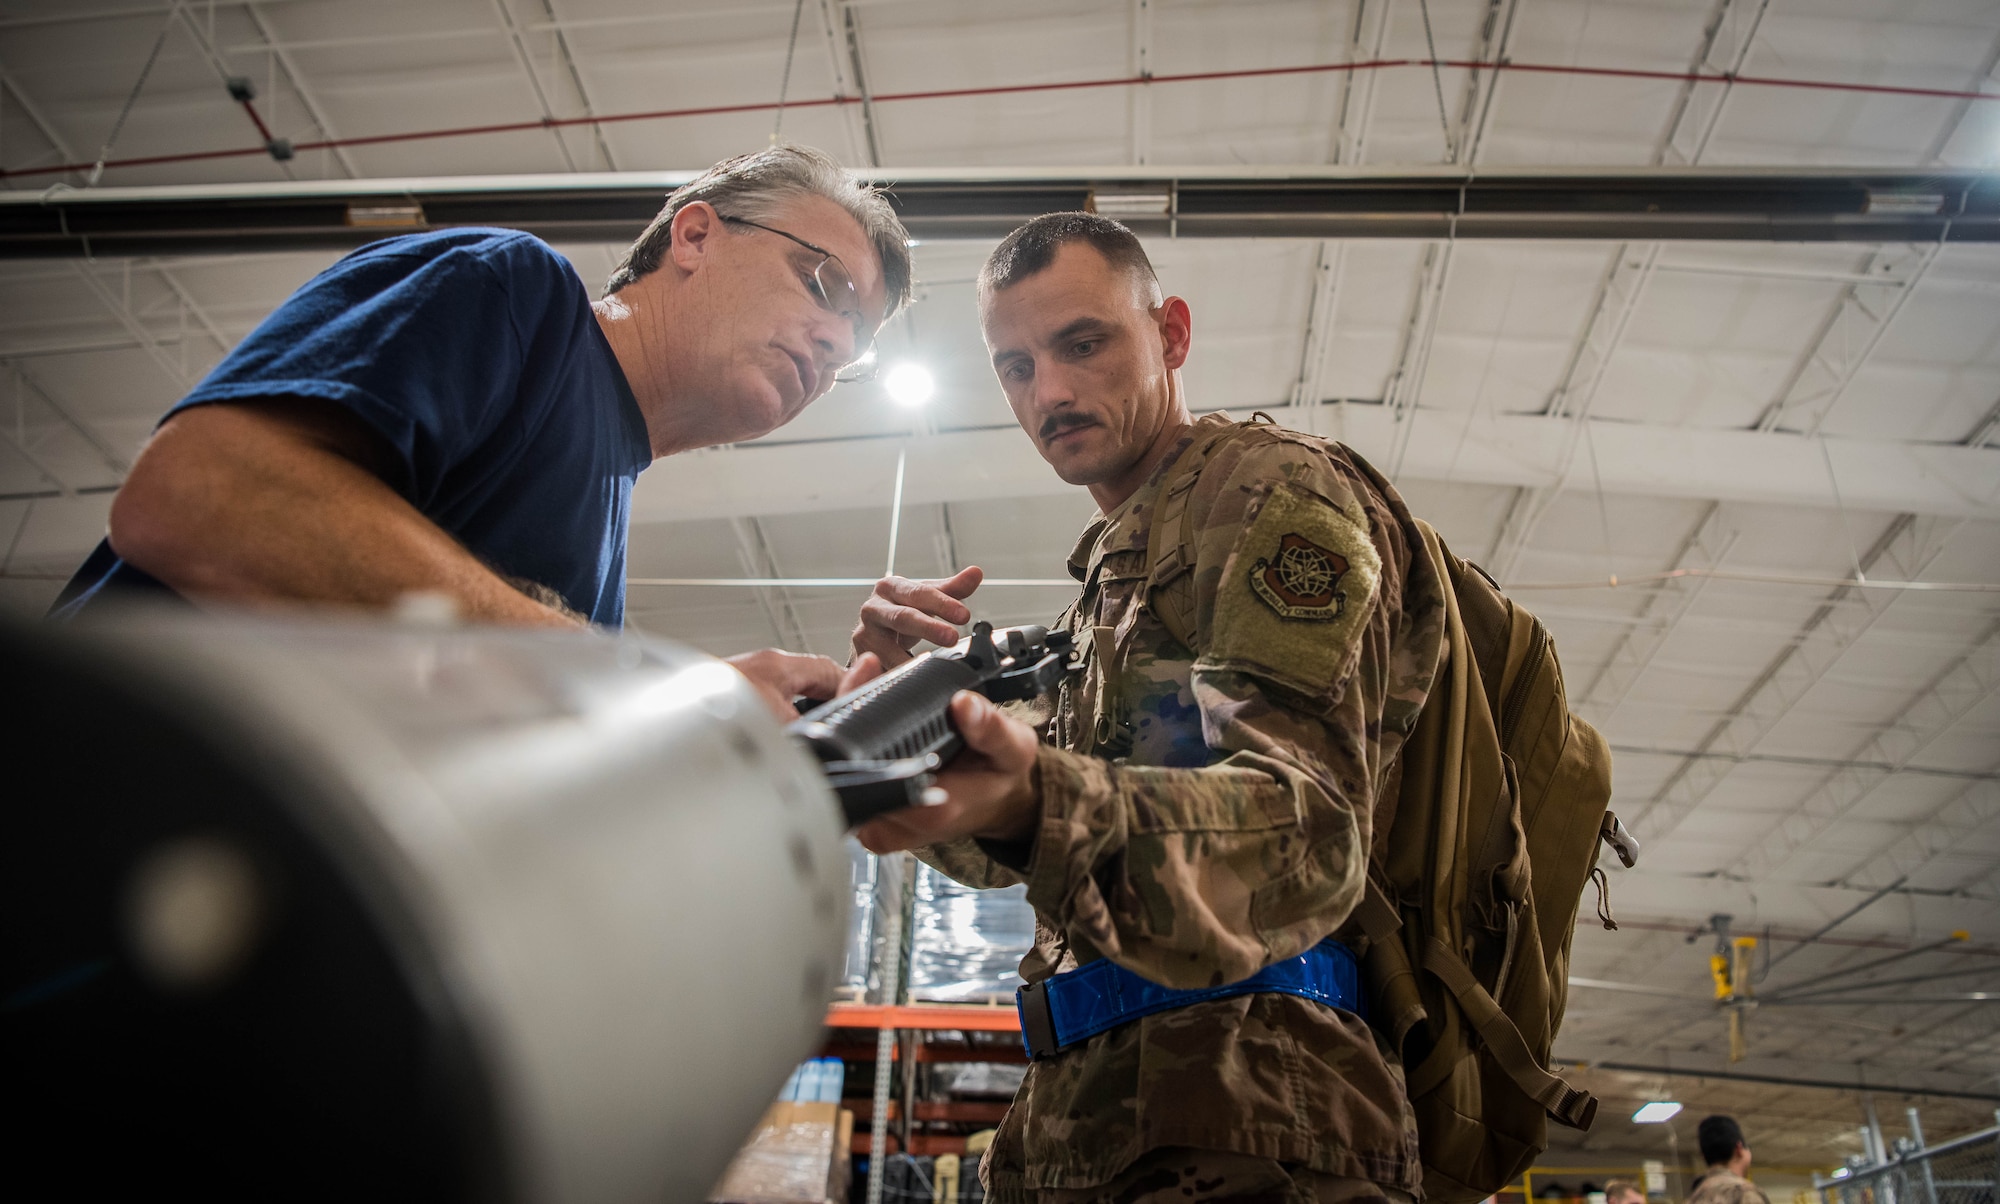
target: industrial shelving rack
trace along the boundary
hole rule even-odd
[[[851,1105],[858,1120],[867,1119],[866,1152],[870,1160],[866,1204],[881,1204],[884,1162],[893,1136],[900,1152],[916,1154],[959,1153],[964,1139],[913,1132],[916,1123],[936,1120],[994,1125],[1007,1108],[999,1101],[915,1101],[915,1067],[926,1063],[967,1062],[1026,1063],[1016,1009],[988,1004],[911,1003],[908,972],[916,863],[909,855],[898,853],[879,857],[870,904],[873,916],[865,999],[830,1004],[827,1017],[828,1040],[822,1053],[850,1063],[873,1061],[873,1091],[867,1106]],[[856,1132],[854,1154],[862,1153],[863,1134]],[[948,1032],[956,1039],[937,1039]]]

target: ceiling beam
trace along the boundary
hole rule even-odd
[[[757,587],[755,594],[779,646],[803,653],[812,652],[805,628],[788,588]],[[739,562],[744,572],[758,578],[781,578],[782,574],[762,523],[754,516],[731,519],[731,529],[737,544]]]
[[[1729,239],[1749,241],[2000,242],[2000,173],[1953,171],[1632,169],[1621,171],[1432,168],[1381,173],[1313,166],[1265,171],[1108,167],[1075,171],[947,170],[865,171],[860,176],[883,183],[914,235],[934,239],[991,239],[1046,211],[1089,208],[1099,187],[1169,198],[1157,216],[1134,215],[1127,220],[1141,235],[1165,235],[1172,225],[1181,238]],[[627,243],[656,215],[661,194],[693,177],[691,171],[109,188],[55,193],[0,193],[0,257],[104,256],[343,247],[397,233],[474,224],[507,226],[559,240]]]
[[[115,7],[58,6],[46,12],[0,19],[0,30],[101,22],[136,17],[154,17],[162,11],[159,3]],[[201,0],[206,8],[242,8],[254,3],[304,3],[308,0]]]
[[[525,77],[536,105],[542,116],[564,162],[572,174],[579,169],[560,129],[552,124],[556,117],[546,92],[528,54],[523,35],[510,10],[506,0],[489,0],[496,19],[505,36],[516,63]]]
[[[1942,765],[1859,760],[1849,758],[1778,753],[1761,753],[1731,754],[1715,752],[1701,753],[1691,749],[1612,741],[1609,745],[1612,752],[1623,755],[1669,757],[1692,756],[1768,765],[1835,770],[1852,768],[1869,769],[1906,777],[1929,778],[1960,782],[2000,781],[2000,771],[1956,768]],[[1539,605],[1535,611],[1539,615],[1546,613]]]
[[[163,344],[132,311],[126,301],[102,281],[89,263],[80,262],[73,265],[75,274],[132,338],[138,342],[179,391],[184,392],[194,387],[195,379],[180,361],[168,354]]]
[[[1995,623],[1964,653],[1933,678],[1894,715],[1880,725],[1851,759],[1904,765],[2000,688],[2000,667],[1991,654],[2000,644],[2000,623]],[[1857,765],[1831,772],[1753,848],[1729,866],[1729,872],[1761,878],[1779,869],[1810,840],[1864,803],[1889,777]],[[1890,539],[1885,550],[1892,571],[1906,578],[1917,577],[1967,520],[1947,526],[1935,518],[1910,516],[1904,538]],[[1962,442],[1970,447],[1979,447],[1990,412]]]
[[[860,100],[860,113],[868,164],[879,169],[884,163],[879,125],[863,52],[860,16],[853,5],[842,0],[836,0],[836,10],[840,25],[840,37],[844,46],[847,69]]]
[[[1329,161],[1335,164],[1354,166],[1365,161],[1368,134],[1372,123],[1379,72],[1342,72]],[[1392,12],[1392,0],[1356,0],[1347,56],[1348,63],[1381,61]]]
[[[1760,430],[1794,429],[1816,434],[1842,399],[1939,258],[1940,243],[1915,247],[1894,245],[1879,248],[1857,272],[1867,283],[1850,283],[1843,289],[1757,423]],[[1919,164],[1936,165],[1970,112],[1970,100],[1961,102],[1918,159]],[[1980,91],[2000,65],[2000,42],[1993,44],[1968,90]]]
[[[187,288],[164,263],[155,262],[143,265],[149,269],[172,291],[187,314],[194,317],[210,340],[216,344],[221,354],[226,355],[233,349],[234,343],[223,331]]]
[[[1867,281],[1847,284],[1790,370],[1774,399],[1768,404],[1755,425],[1762,431],[1794,430],[1809,435],[1817,432],[1845,394],[1939,257],[1942,244],[1930,243],[1914,246],[1898,244],[1878,249],[1856,273]]]
[[[1608,366],[1624,339],[1664,250],[1659,240],[1644,244],[1628,243],[1615,248],[1603,272],[1589,312],[1576,336],[1562,375],[1543,406],[1546,417],[1565,423],[1568,435],[1563,454],[1564,472],[1553,486],[1519,494],[1512,500],[1487,562],[1501,579],[1511,576],[1539,526],[1567,482],[1568,471]],[[1694,166],[1706,152],[1733,86],[1729,80],[1705,94],[1696,80],[1683,83],[1650,159],[1653,165]],[[1738,74],[1747,60],[1769,0],[1719,0],[1704,28],[1689,70],[1693,73]],[[1705,106],[1696,102],[1712,95]]]
[[[1486,80],[1482,88],[1480,65],[1471,68],[1460,98],[1459,114],[1451,132],[1449,162],[1471,166],[1476,164],[1495,105],[1502,74],[1497,68],[1506,59],[1519,0],[1488,0],[1480,29],[1480,43],[1472,61],[1485,67]]]
[[[75,487],[53,469],[34,449],[28,441],[19,435],[8,425],[0,423],[0,442],[9,448],[36,472],[53,486],[56,496],[63,498],[75,497]]]
[[[1610,655],[1575,698],[1574,707],[1602,730],[1713,579],[1702,575],[1672,579],[1648,599],[1637,623],[1625,632]],[[1722,504],[1711,500],[1672,560],[1669,571],[1718,569],[1740,534],[1726,517]]]
[[[1130,11],[1129,20],[1130,43],[1129,70],[1136,79],[1147,80],[1152,79],[1153,37],[1153,0],[1129,0]],[[1142,85],[1128,90],[1131,149],[1130,162],[1136,166],[1149,163],[1152,140],[1152,89]]]
[[[107,442],[65,404],[57,400],[30,369],[9,357],[0,356],[0,367],[10,371],[17,379],[21,387],[32,393],[41,404],[96,452],[115,476],[122,479],[130,466],[126,458],[111,448]]]
[[[1991,442],[1996,431],[2000,429],[2000,401],[1996,401],[1974,427],[1963,442],[1965,446],[1976,448],[1985,447]]]
[[[165,358],[164,348],[122,302],[111,298],[85,265],[75,265],[75,270],[85,275],[88,283],[113,310],[138,346],[142,347],[173,375],[180,365]],[[121,477],[128,467],[122,457],[111,451],[97,435],[60,404],[30,375],[18,366],[9,364],[25,383],[34,390],[48,408],[60,417],[94,448]],[[196,318],[225,355],[232,346],[187,290],[164,264],[147,265],[175,294],[186,311]],[[0,82],[4,82],[45,138],[67,158],[69,151],[56,132],[32,105],[16,83],[0,71]],[[199,39],[200,34],[183,7],[175,10],[189,25],[189,33]]]
[[[2000,1092],[1981,1085],[1981,1078],[1899,1069],[1892,1078],[1882,1078],[1880,1068],[1855,1064],[1794,1061],[1790,1059],[1748,1058],[1733,1064],[1716,1055],[1676,1050],[1671,1064],[1653,1064],[1624,1060],[1627,1055],[1615,1054],[1608,1061],[1571,1058],[1566,1052],[1557,1054],[1554,1060],[1610,1071],[1835,1090],[2000,1102]]]
[[[570,44],[569,36],[555,8],[555,0],[541,0],[542,8],[548,19],[547,31],[553,33],[555,53],[565,68],[584,116],[596,116],[596,110],[586,85],[580,65]],[[619,167],[608,144],[605,126],[598,124],[589,126],[597,150],[606,170],[617,171]],[[531,26],[530,31],[541,32],[539,28]]]
[[[1656,164],[1694,165],[1703,156],[1735,87],[1733,77],[1742,73],[1770,0],[1717,0],[1704,29],[1688,73],[1724,77],[1716,87],[1704,88],[1704,81],[1689,79],[1681,85],[1662,136],[1656,142],[1651,161]]]
[[[859,89],[850,78],[852,71],[846,51],[844,7],[838,0],[817,0],[816,8],[834,88],[833,93],[842,127],[849,140],[850,161],[876,166],[870,155],[870,143],[861,122],[867,112],[860,106],[840,102],[858,98]]]
[[[1452,273],[1456,240],[1454,230],[1444,239],[1425,248],[1397,362],[1385,385],[1385,395],[1399,422],[1412,415],[1420,402]],[[1500,76],[1497,70],[1489,72],[1489,83],[1482,89],[1479,70],[1471,70],[1462,91],[1457,119],[1444,132],[1447,163],[1475,167]],[[1513,24],[1515,0],[1488,0],[1474,62],[1497,64],[1504,59]],[[1405,423],[1386,463],[1391,475],[1400,471],[1412,426]]]
[[[144,345],[130,337],[85,340],[57,343],[0,344],[0,364],[23,360],[68,356],[107,351],[142,350]]]
[[[1699,752],[1746,753],[1754,749],[1894,603],[1899,595],[1861,590],[1844,585],[1835,587],[1696,746]],[[1676,768],[1629,824],[1642,841],[1660,840],[1675,832],[1732,772],[1737,761],[1688,757]],[[1864,575],[1889,556],[1892,546],[1911,535],[1915,517],[1907,513],[1898,516],[1860,559],[1859,570]],[[1910,577],[1918,576],[1942,549],[1941,545],[1915,565]]]
[[[1414,418],[1425,382],[1444,298],[1449,285],[1456,238],[1449,238],[1427,244],[1418,271],[1418,278],[1404,326],[1396,365],[1387,378],[1384,387],[1386,404],[1397,423],[1397,437],[1383,462],[1391,477],[1399,473],[1414,430]]]
[[[959,551],[956,533],[953,523],[949,502],[938,504],[939,525],[933,536],[934,551],[946,574],[954,575],[964,567]]]
[[[11,94],[14,103],[29,119],[31,123],[59,158],[57,162],[72,163],[77,161],[77,157],[50,121],[9,72],[0,66],[0,88]]]
[[[1643,861],[1637,869],[1622,869],[1612,858],[1607,873],[1615,915],[1683,920],[1689,932],[1713,933],[1706,923],[1717,912],[1737,918],[1736,934],[1751,935],[1770,929],[1807,933],[1874,893],[1873,888],[1744,881],[1715,874],[1681,873],[1651,868]],[[1894,903],[1882,902],[1841,926],[1842,937],[1819,942],[1836,949],[1877,947],[1868,938],[1887,940],[1884,953],[1943,938],[1962,928],[1991,934],[2000,920],[2000,899],[1903,888],[1893,893]],[[1669,982],[1681,982],[1697,993],[1708,989],[1705,949],[1674,941],[1664,947],[1689,950],[1690,960],[1683,965],[1656,957]],[[1596,939],[1597,925],[1588,903],[1580,912],[1579,931]],[[1967,950],[1975,956],[1995,957],[1996,947],[1988,941]],[[1664,981],[1639,968],[1636,982]],[[1614,948],[1624,939],[1606,933],[1603,938]]]
[[[290,49],[275,37],[264,14],[258,5],[261,0],[242,0],[241,6],[267,51],[275,58],[294,94],[314,126],[328,142],[337,142],[340,136],[314,91],[308,87]],[[359,178],[364,174],[346,148],[337,145],[329,148],[334,160],[349,178]]]
[[[1989,862],[1961,881],[1956,889],[1960,893],[1976,896],[1981,895],[1992,897],[1995,891],[2000,889],[2000,865]]]
[[[1661,251],[1660,242],[1645,244],[1626,243],[1616,248],[1559,382],[1546,403],[1543,417],[1562,432],[1561,472],[1553,484],[1514,497],[1487,561],[1498,577],[1510,577],[1542,521],[1563,490],[1580,441],[1587,431],[1600,384],[1629,327]]]
[[[642,522],[886,506],[892,490],[899,434],[796,441],[779,438],[675,457],[669,467],[643,473],[633,498],[634,519]],[[1607,493],[1832,509],[1819,442],[1725,430],[1599,422],[1593,436]],[[1838,468],[1844,501],[1849,510],[1905,511],[2000,519],[2000,450],[1828,437],[1824,449]],[[1560,471],[1560,431],[1538,416],[1499,416],[1420,411],[1402,476],[1407,479],[1534,487],[1550,484]],[[1018,429],[1010,425],[924,435],[912,442],[905,501],[922,503],[1068,494],[1075,489],[1057,478]],[[1386,405],[1317,406],[1304,414],[1377,463],[1399,434]],[[839,474],[826,467],[838,456]]]
[[[168,0],[169,28],[177,20],[215,74],[217,82],[234,97],[233,81],[237,77],[189,9],[186,0]],[[280,141],[258,113],[252,100],[246,97],[240,100],[241,107],[265,140],[265,149],[282,175],[289,181],[298,177],[288,157],[275,153]],[[275,97],[266,97],[267,101],[275,118]],[[94,185],[99,172],[94,168],[88,182]],[[109,151],[108,144],[100,154],[100,162]],[[255,8],[246,5],[244,10],[254,16]],[[274,92],[276,70],[271,73]],[[322,137],[332,137],[322,129]]]
[[[1340,301],[1346,243],[1341,240],[1321,240],[1316,247],[1309,285],[1307,317],[1298,366],[1289,400],[1289,408],[1302,414],[1314,412],[1322,399],[1322,381]]]
[[[1906,1046],[1928,1048],[1942,1055],[1941,1064],[1949,1066],[1974,1065],[1984,1051],[1977,1047],[1982,1043],[1992,1043],[1996,1033],[1990,1023],[1978,1023],[1990,1012],[1980,1003],[1976,1002],[1950,1013],[1936,1023],[1926,1026],[1897,1025],[1898,1031],[1891,1031],[1877,1052],[1884,1055]],[[1992,1084],[1996,1076],[1989,1073],[1985,1078]],[[1906,1061],[1885,1057],[1884,1061]],[[1996,1109],[1996,1119],[2000,1119],[2000,1109]]]
[[[1887,769],[1862,766],[1841,767],[1829,773],[1754,846],[1728,866],[1729,871],[1757,881],[1781,869],[1798,853],[1840,819],[1856,813],[1900,769],[1954,729],[1960,721],[2000,690],[2000,622],[1994,622],[1970,649],[1930,680],[1850,755],[1853,760],[1887,764]]]
[[[1843,885],[1858,885],[1883,879],[1920,876],[1939,859],[1950,856],[1965,838],[1990,830],[1993,824],[2000,823],[2000,783],[1989,780],[1975,782],[1912,825],[1893,844],[1855,864],[1839,879]],[[2000,763],[1990,767],[1991,772],[2000,773]]]

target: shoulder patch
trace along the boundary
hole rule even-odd
[[[1363,518],[1348,514],[1322,496],[1288,483],[1277,483],[1235,546],[1218,585],[1212,628],[1203,661],[1255,669],[1286,686],[1314,696],[1328,691],[1348,662],[1372,610],[1380,574],[1380,557]]]

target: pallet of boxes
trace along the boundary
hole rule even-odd
[[[854,1122],[853,1113],[840,1106],[843,1066],[838,1058],[819,1058],[800,1066],[778,1100],[770,1106],[710,1195],[711,1204],[845,1204],[851,1170],[849,1158]]]

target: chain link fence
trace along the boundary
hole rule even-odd
[[[1995,1182],[2000,1179],[2000,1126],[1927,1148],[1907,1140],[1897,1142],[1897,1148],[1879,1165],[1850,1166],[1831,1179],[1814,1178],[1821,1204],[2000,1204]]]

